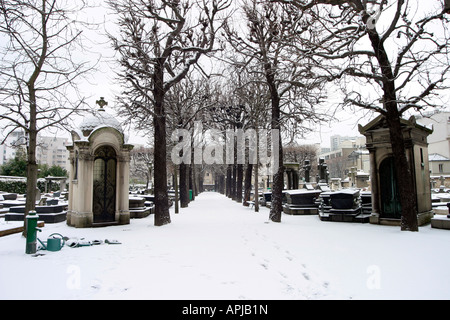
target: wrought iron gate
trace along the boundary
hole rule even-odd
[[[102,146],[95,152],[94,171],[93,202],[93,207],[94,223],[111,222],[115,220],[116,198],[116,175],[117,159],[115,151],[111,146]]]

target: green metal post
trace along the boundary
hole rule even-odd
[[[26,216],[27,222],[27,227],[26,248],[26,254],[32,254],[36,253],[37,249],[37,231],[41,231],[41,230],[37,228],[37,224],[39,216],[36,213],[36,211],[30,211],[28,215]]]

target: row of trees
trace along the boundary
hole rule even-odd
[[[437,0],[426,3],[409,0],[264,0],[260,1],[200,0],[121,0],[106,2],[117,18],[119,33],[109,35],[120,65],[118,76],[124,89],[118,100],[121,114],[137,127],[152,133],[154,141],[155,225],[161,226],[170,223],[167,189],[167,165],[170,129],[191,128],[194,120],[201,121],[209,128],[220,130],[248,127],[281,130],[279,145],[279,167],[273,178],[273,198],[270,220],[280,222],[282,209],[283,141],[296,138],[307,127],[304,123],[328,120],[335,110],[330,108],[320,112],[318,106],[329,101],[328,85],[340,88],[339,107],[346,108],[358,107],[383,114],[390,129],[402,209],[402,230],[418,231],[412,176],[408,166],[400,122],[400,118],[410,111],[440,106],[440,90],[445,88],[445,81],[449,71],[448,3]],[[71,14],[73,3],[54,0],[1,0],[0,34],[6,45],[2,46],[0,70],[1,119],[7,120],[11,130],[22,128],[28,135],[28,172],[30,195],[33,191],[36,173],[35,148],[37,131],[50,126],[61,125],[82,106],[83,99],[63,101],[70,87],[76,89],[76,81],[92,68],[74,54],[82,34]],[[241,168],[236,166],[236,175],[239,180]],[[180,178],[186,169],[180,166]]]

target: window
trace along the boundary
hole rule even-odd
[[[77,180],[78,178],[78,170],[79,154],[77,150],[75,153],[74,173],[74,180]]]
[[[443,173],[444,171],[444,164],[440,164],[438,165],[439,167],[439,173]]]

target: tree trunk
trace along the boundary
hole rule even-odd
[[[195,197],[197,197],[199,193],[198,188],[199,190],[199,176],[197,168],[195,164],[192,165],[193,173],[193,193]]]
[[[186,163],[181,163],[180,166],[180,195],[180,204],[181,208],[185,208],[188,207],[189,201],[188,177],[188,172]]]
[[[244,200],[243,205],[245,206],[249,206],[248,201],[250,201],[251,189],[252,183],[251,181],[252,177],[253,165],[249,163],[247,166],[245,173],[244,193]]]
[[[37,133],[36,124],[36,101],[34,93],[30,95],[32,101],[34,101],[30,103],[30,125],[28,133],[27,150],[27,178],[26,193],[25,212],[24,216],[28,215],[29,212],[35,210],[36,204],[36,194],[37,184],[38,168],[36,160]],[[23,235],[26,236],[27,228],[27,220],[25,217],[24,222],[24,226]]]
[[[254,202],[255,202],[254,209],[255,212],[259,212],[259,181],[258,177],[259,173],[259,166],[257,163],[255,166],[255,178],[254,183],[255,187]]]
[[[411,166],[407,159],[405,143],[402,130],[399,116],[392,115],[391,112],[388,112],[387,122],[388,122],[393,155],[400,201],[401,205],[401,231],[419,231],[418,227],[416,191],[414,185],[413,174],[411,170]]]
[[[175,199],[175,214],[178,214],[179,212],[179,191],[178,174],[178,169],[177,165],[174,165],[174,181]]]
[[[189,192],[190,196],[192,193],[192,199],[190,199],[190,201],[194,201],[195,200],[194,185],[194,178],[193,173],[194,175],[193,168],[194,164],[191,164],[189,167]]]
[[[37,184],[38,168],[36,160],[36,133],[29,132],[29,145],[27,148],[27,181],[26,192],[25,213],[25,217],[31,211],[35,210],[36,204],[36,194]],[[23,234],[26,235],[26,227],[27,229],[26,221],[26,217],[24,220],[24,229]]]
[[[228,164],[230,165],[227,165],[227,169],[226,184],[226,195],[228,198],[232,198],[232,165]]]
[[[444,12],[448,14],[450,14],[450,0],[444,0]]]
[[[282,201],[283,179],[284,170],[283,161],[283,155],[281,141],[281,137],[280,135],[279,150],[279,165],[276,173],[273,178],[272,189],[271,209],[270,212],[270,220],[274,222],[281,222],[282,206]]]
[[[278,143],[279,159],[278,168],[273,168],[274,172],[276,172],[273,177],[272,191],[271,208],[269,217],[272,222],[281,222],[282,206],[283,175],[284,173],[283,154],[281,135],[279,133],[279,145]],[[267,63],[265,67],[266,76],[270,91],[272,108],[271,117],[271,129],[280,131],[281,127],[280,122],[280,99],[276,85],[272,66]],[[276,143],[272,143],[273,146],[276,146]]]
[[[219,174],[218,179],[217,187],[216,191],[220,192],[222,194],[226,195],[225,180],[225,176],[223,174]]]
[[[256,151],[255,149],[256,155],[256,163],[254,171],[255,171],[255,178],[254,182],[255,188],[254,202],[255,202],[254,208],[255,212],[259,212],[259,133],[257,129],[256,132]]]
[[[238,203],[242,203],[242,196],[243,176],[243,165],[241,164],[237,164],[237,169],[236,167],[237,172],[236,187],[236,200]]]
[[[237,174],[237,166],[238,165],[234,164],[232,166],[231,191],[231,196],[232,200],[236,200],[236,188],[237,184],[236,180]]]
[[[155,102],[154,131],[154,182],[155,204],[155,226],[162,226],[171,223],[169,209],[167,183],[166,152],[166,118],[164,106],[163,73],[163,66],[157,63],[155,67],[154,84],[154,98]]]
[[[200,171],[199,176],[199,182],[198,193],[200,193],[204,192],[204,178],[202,174],[200,173],[203,171]]]

